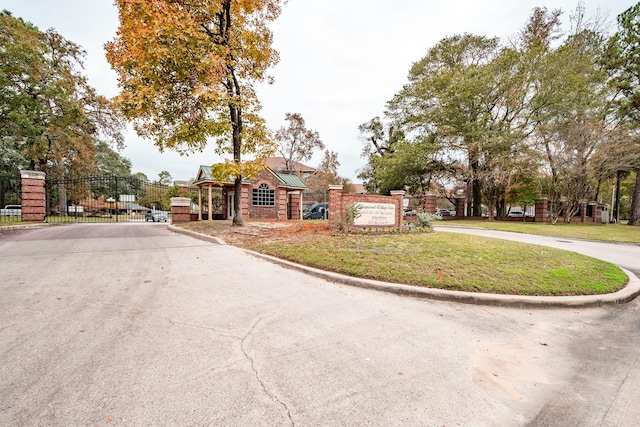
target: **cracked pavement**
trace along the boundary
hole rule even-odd
[[[337,284],[278,266],[245,254],[241,249],[204,242],[169,232],[159,224],[81,224],[1,233],[0,244],[0,425],[230,425],[239,426],[446,425],[479,426],[541,425],[639,425],[640,417],[634,394],[640,384],[638,302],[605,308],[532,310],[477,306],[415,299]]]

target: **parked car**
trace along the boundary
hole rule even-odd
[[[533,217],[533,215],[529,213],[526,213],[519,209],[510,209],[507,215],[507,217],[515,217],[519,218],[526,217]]]
[[[22,212],[21,205],[7,205],[3,208],[5,209],[0,209],[0,216],[21,216]]]
[[[308,211],[303,214],[303,219],[328,219],[328,215],[329,211],[328,203],[316,203],[310,207]]]
[[[147,211],[145,214],[145,221],[160,222],[167,222],[168,218],[167,213],[162,211]]]
[[[437,211],[436,214],[442,217],[443,216],[454,216],[455,214],[455,212],[452,213],[452,211],[443,209],[441,209]]]

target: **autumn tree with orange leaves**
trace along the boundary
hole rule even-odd
[[[140,136],[153,139],[160,150],[171,149],[183,154],[204,150],[209,141],[214,141],[216,154],[232,154],[234,160],[226,162],[226,169],[235,182],[235,200],[234,225],[242,225],[241,181],[243,176],[251,176],[263,167],[264,160],[275,152],[275,146],[263,120],[259,115],[260,106],[253,84],[269,79],[267,69],[278,62],[278,54],[272,47],[272,33],[267,25],[279,16],[281,0],[201,0],[196,2],[187,0],[115,0],[119,10],[120,25],[115,40],[106,44],[107,58],[113,68],[119,75],[120,94],[116,99],[117,104],[127,118],[133,122],[134,128]],[[244,154],[255,156],[253,161],[241,161]]]

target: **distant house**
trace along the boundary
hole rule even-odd
[[[242,183],[242,214],[244,218],[255,219],[302,219],[302,194],[307,187],[298,176],[291,174],[279,173],[268,167],[251,180],[245,179]],[[214,212],[213,191],[221,192],[221,212],[217,217],[221,219],[232,219],[234,215],[234,200],[235,188],[233,180],[230,178],[224,182],[219,182],[212,177],[211,167],[202,165],[199,169],[194,184],[198,189],[198,220],[205,219],[204,212]],[[206,196],[207,204],[203,206],[203,200]],[[207,215],[208,220],[215,217]]]
[[[267,159],[267,166],[273,171],[278,173],[293,174],[299,177],[304,183],[308,177],[312,175],[316,172],[316,168],[311,167],[303,164],[299,162],[293,161],[289,162],[289,168],[287,168],[287,163],[285,157],[271,157]]]
[[[349,184],[351,188],[351,193],[358,194],[368,194],[368,192],[364,184],[358,183],[356,184]]]

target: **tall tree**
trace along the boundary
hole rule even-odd
[[[96,138],[114,145],[122,146],[124,121],[106,98],[97,94],[81,73],[85,52],[76,44],[67,40],[52,29],[42,32],[35,26],[11,15],[7,10],[0,13],[0,108],[0,137],[3,147],[1,156],[12,158],[18,167],[27,167],[44,171],[51,177],[63,177],[69,174],[88,174],[95,172]]]
[[[294,173],[298,172],[295,167],[295,163],[310,160],[316,149],[323,150],[325,146],[320,137],[317,131],[307,129],[304,118],[298,113],[285,113],[285,120],[289,123],[287,127],[281,127],[275,134],[275,139],[278,144],[278,152],[284,157],[286,173]]]
[[[640,226],[640,153],[640,104],[640,47],[640,2],[618,15],[618,32],[610,39],[605,59],[608,68],[612,74],[611,83],[613,87],[617,89],[619,95],[616,100],[617,110],[620,116],[634,131],[635,148],[636,158],[633,166],[636,176],[629,221],[629,225]]]
[[[121,177],[127,177],[132,176],[131,167],[132,169],[132,164],[130,160],[120,155],[117,151],[113,149],[106,143],[102,141],[96,141],[96,156],[95,160],[96,166],[96,173],[102,175],[109,175]]]
[[[395,127],[391,124],[384,122],[378,115],[369,121],[360,125],[358,129],[365,142],[361,155],[361,157],[367,160],[366,166],[359,171],[358,177],[364,181],[364,184],[368,191],[372,193],[385,192],[383,185],[379,180],[380,174],[380,168],[386,156],[393,154],[396,144],[404,140],[404,134],[401,132],[397,132]]]
[[[525,125],[520,118],[525,94],[523,74],[517,51],[500,47],[499,40],[466,34],[443,39],[427,53],[425,57],[413,65],[409,73],[409,82],[388,104],[388,115],[414,141],[433,139],[446,152],[454,158],[462,159],[466,166],[458,171],[468,184],[469,208],[468,214],[478,216],[482,214],[481,207],[483,195],[487,196],[485,181],[493,176],[489,171],[493,172],[498,164],[494,159],[506,152],[518,152],[509,148],[522,142]]]
[[[154,182],[160,185],[170,186],[173,182],[173,178],[169,172],[165,170],[162,170],[158,175],[158,180]]]
[[[209,139],[215,140],[217,153],[233,154],[233,160],[226,163],[229,174],[235,177],[235,206],[234,225],[242,225],[242,175],[250,176],[263,166],[263,162],[242,162],[243,154],[252,154],[262,160],[274,153],[274,146],[263,120],[258,114],[260,107],[254,88],[255,83],[267,79],[267,69],[278,61],[278,54],[272,47],[272,34],[267,25],[280,14],[280,0],[204,0],[196,2],[185,0],[117,0],[120,24],[115,41],[106,44],[107,59],[119,75],[120,94],[116,101],[127,118],[133,121],[135,129],[139,135],[153,139],[160,150],[173,149],[183,154],[204,149]]]

